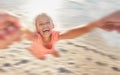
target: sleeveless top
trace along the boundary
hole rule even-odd
[[[42,56],[47,54],[51,54],[56,51],[54,47],[55,43],[58,41],[59,33],[58,31],[52,31],[51,38],[52,47],[49,49],[44,46],[43,43],[41,35],[37,33],[37,39],[34,40],[31,45],[30,51],[34,54],[38,56]]]

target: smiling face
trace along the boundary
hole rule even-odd
[[[52,32],[53,27],[54,29],[54,24],[52,22],[51,18],[45,14],[43,13],[44,14],[39,14],[41,15],[37,16],[36,21],[36,26],[37,32],[39,32],[43,38],[49,38]]]

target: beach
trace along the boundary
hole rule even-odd
[[[30,53],[28,49],[30,46],[31,42],[27,40],[24,39],[20,42],[15,42],[7,48],[5,49],[1,49],[0,52],[0,75],[120,75],[120,34],[115,33],[117,32],[110,33],[99,29],[96,29],[80,37],[74,38],[76,39],[71,39],[58,41],[56,45],[55,46],[56,50],[60,53],[60,57],[57,58],[51,55],[47,55],[45,60],[42,60],[38,59]],[[18,16],[23,24],[23,27],[29,28],[34,31],[34,17],[40,12],[44,11],[48,13],[54,19],[56,26],[57,24],[56,29],[61,30],[66,30],[73,27],[80,25],[86,24],[99,18],[111,12],[119,9],[118,5],[120,4],[120,1],[110,0],[102,0],[98,2],[95,0],[87,1],[89,0],[70,0],[66,1],[62,0],[52,0],[50,1],[54,4],[50,4],[49,0],[43,0],[45,1],[37,0],[25,0],[27,1],[22,0],[18,1],[19,0],[12,0],[4,1],[6,0],[1,0],[0,4],[0,8],[10,11]]]

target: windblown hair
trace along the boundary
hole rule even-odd
[[[42,13],[38,15],[37,16],[35,19],[35,23],[36,29],[37,31],[37,25],[36,27],[37,23],[37,20],[40,18],[45,17],[49,19],[51,24],[54,24],[52,18],[48,15],[46,13]]]

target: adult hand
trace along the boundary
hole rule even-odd
[[[108,31],[112,31],[115,30],[119,32],[120,30],[120,10],[116,11],[107,16],[103,17],[102,19],[98,20],[100,25],[98,26],[104,30]]]

